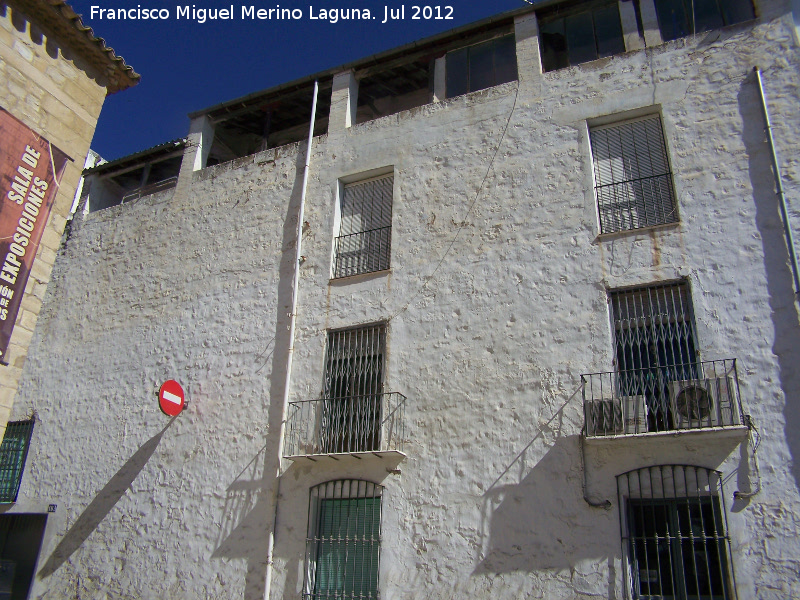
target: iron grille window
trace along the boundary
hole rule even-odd
[[[476,91],[516,80],[518,76],[517,69],[515,36],[510,34],[477,44],[449,52],[446,56],[446,94],[448,98]]]
[[[378,582],[381,536],[381,502],[382,486],[370,482],[358,480],[338,480],[321,484],[311,488],[310,497],[304,593],[303,600],[346,599],[379,599]]]
[[[386,329],[384,324],[329,332],[326,355],[324,389],[323,393],[324,403],[320,438],[323,453],[339,453],[373,451],[379,448]]]
[[[339,235],[336,239],[334,257],[334,278],[344,277],[389,269],[390,262],[393,184],[393,175],[388,175],[344,186],[341,202],[341,218]]]
[[[633,599],[650,598],[685,600],[728,600],[736,597],[732,568],[729,560],[730,542],[726,532],[726,516],[719,498],[724,498],[720,473],[706,468],[682,465],[661,465],[636,470],[618,476],[617,483],[620,502],[623,552],[628,558],[630,579],[629,584]]]
[[[593,4],[587,11],[585,2],[580,6],[557,7],[554,13],[544,13],[539,17],[540,42],[543,71],[552,71],[625,52],[625,48],[618,3],[605,1]]]
[[[647,408],[647,431],[662,431],[676,428],[676,415],[672,414],[670,393],[674,391],[670,383],[676,381],[694,380],[698,378],[698,371],[693,312],[689,288],[685,282],[609,292],[609,301],[614,333],[614,348],[618,377],[619,395],[623,397],[642,398]]]
[[[675,222],[678,221],[672,179],[660,116],[651,116],[624,123],[592,128],[590,135],[594,174],[601,233],[609,233]]]
[[[34,424],[34,419],[8,423],[0,449],[0,502],[8,503],[16,501],[27,456]]]
[[[658,21],[662,39],[668,41],[696,33],[750,20],[755,18],[753,5],[751,0],[655,0]]]

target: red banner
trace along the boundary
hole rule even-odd
[[[25,288],[38,246],[44,231],[68,157],[5,110],[0,107],[0,364],[7,364],[6,354]]]

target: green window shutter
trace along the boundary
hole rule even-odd
[[[26,421],[8,423],[0,449],[0,503],[15,502],[19,489],[34,423],[33,419]]]
[[[380,537],[380,497],[375,498],[321,499],[317,535],[318,542],[317,549],[314,597],[319,599],[328,598],[377,598]]]

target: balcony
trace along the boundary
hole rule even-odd
[[[290,403],[288,409],[284,457],[290,460],[306,460],[315,461],[321,458],[339,460],[345,457],[363,458],[367,456],[401,459],[405,457],[403,451],[405,431],[405,407],[406,397],[396,392],[349,397],[317,399]]]
[[[647,434],[662,434],[672,432],[729,430],[736,435],[746,432],[743,416],[735,358],[696,363],[582,375],[585,434],[586,438],[601,438]]]

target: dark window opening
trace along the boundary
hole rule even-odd
[[[754,19],[755,15],[752,0],[655,0],[657,16],[662,39],[668,41],[705,31]]]
[[[432,89],[433,59],[422,58],[412,62],[366,75],[359,75],[357,111],[356,123],[361,123],[407,110],[430,103],[432,99]]]
[[[34,425],[34,419],[8,423],[0,448],[0,503],[6,503],[15,502],[19,491]]]
[[[206,166],[211,166],[241,158],[269,149],[307,140],[313,100],[313,82],[301,85],[298,89],[265,96],[245,99],[208,112],[208,116],[214,124],[214,136]],[[324,135],[327,131],[332,85],[332,79],[320,81],[314,130],[313,136]]]
[[[629,558],[630,584],[633,599],[656,598],[680,600],[729,600],[736,597],[729,557],[729,539],[726,533],[726,517],[720,499],[724,498],[721,479],[718,472],[700,467],[680,465],[664,465],[644,468],[621,475],[617,479],[620,501],[626,510],[621,521],[623,542]]]
[[[555,12],[544,13],[539,18],[541,58],[544,71],[552,71],[625,52],[625,48],[618,3],[606,3],[583,11],[583,6],[558,7]]]
[[[322,453],[341,453],[374,451],[379,448],[386,334],[385,324],[329,332],[326,354],[324,388],[323,393],[324,403],[320,428]]]
[[[516,80],[518,75],[517,70],[515,36],[511,34],[474,45],[448,52],[446,56],[446,94],[448,98],[457,96]]]
[[[5,514],[0,517],[0,600],[24,600],[28,597],[34,577],[36,564],[43,538],[46,522],[46,515],[40,514]]]

